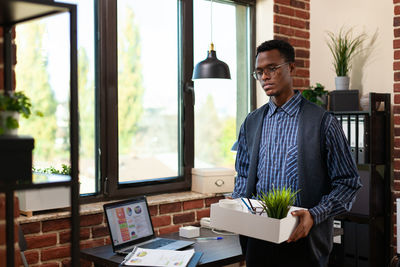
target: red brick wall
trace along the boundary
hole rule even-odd
[[[291,43],[295,47],[296,65],[296,73],[292,83],[296,89],[306,89],[310,84],[309,78],[310,56],[310,0],[274,0],[274,39],[282,39]]]
[[[393,223],[393,251],[396,252],[396,238],[397,234],[396,223],[396,198],[400,198],[400,77],[400,11],[400,0],[393,0],[394,6],[394,17],[393,21],[394,33],[394,39],[393,43],[394,55],[393,67],[394,73],[394,87],[393,85],[394,99],[393,113],[394,115],[394,133],[393,131],[394,139],[394,159],[393,164],[394,176],[394,180],[392,188],[393,202],[392,201],[393,217],[392,219]]]
[[[61,267],[70,265],[70,223],[69,218],[62,218],[60,219],[48,220],[24,223],[20,223],[27,242],[28,249],[25,253],[29,266]],[[180,231],[178,227],[192,225],[198,226],[201,218],[210,216],[210,204],[218,202],[222,197],[209,198],[149,206],[152,218],[153,226],[157,235]],[[81,249],[105,245],[110,243],[109,233],[103,212],[87,215],[82,215],[80,219],[80,229]],[[92,266],[91,262],[81,260],[81,267]]]

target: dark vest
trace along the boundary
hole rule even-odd
[[[320,201],[323,195],[329,194],[331,187],[331,181],[327,174],[325,139],[322,126],[328,113],[316,105],[302,98],[300,105],[299,118],[299,126],[297,139],[298,155],[298,187],[300,190],[300,206],[306,208],[311,208],[317,205]],[[250,162],[247,180],[246,196],[250,197],[256,194],[257,175],[259,147],[264,118],[268,110],[268,104],[265,105],[254,111],[248,115],[244,123],[245,135]],[[313,226],[307,238],[309,246],[310,256],[315,260],[316,266],[326,266],[328,261],[329,254],[332,248],[333,234],[333,217],[321,223]]]

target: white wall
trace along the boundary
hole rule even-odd
[[[257,0],[256,3],[256,46],[260,45],[263,42],[267,40],[273,39],[273,0]],[[260,107],[268,101],[268,98],[257,81],[256,93],[257,101],[257,107]]]
[[[310,56],[310,83],[313,84],[319,82],[326,86],[329,91],[334,90],[334,78],[336,75],[333,68],[331,52],[326,44],[326,31],[338,32],[343,25],[347,28],[354,27],[354,33],[359,33],[364,32],[368,34],[369,38],[365,44],[365,52],[357,57],[353,63],[353,68],[350,74],[350,89],[360,89],[360,96],[369,92],[393,93],[393,1],[361,0],[315,0],[311,1],[310,14],[311,12],[310,26],[310,37],[311,41]],[[371,38],[376,34],[375,41]]]

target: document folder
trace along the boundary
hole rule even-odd
[[[363,116],[359,116],[358,125],[358,164],[366,164],[367,162],[366,154],[365,141],[365,116],[361,115]]]

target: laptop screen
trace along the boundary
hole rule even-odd
[[[147,204],[145,197],[140,197],[138,198],[104,205],[104,208],[110,232],[111,239],[114,249],[120,248],[134,244],[149,239],[154,236],[154,233]]]

